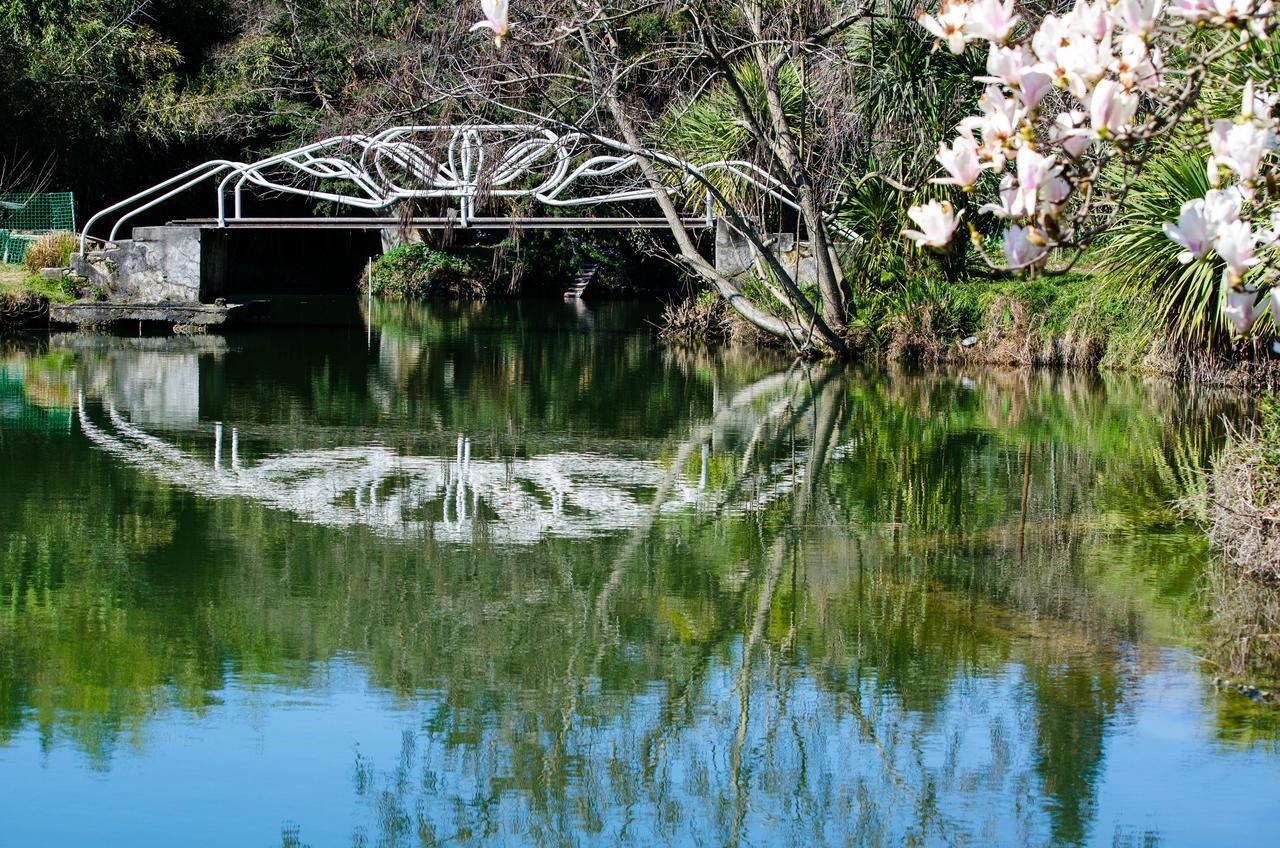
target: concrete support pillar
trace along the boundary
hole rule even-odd
[[[158,226],[134,228],[132,240],[121,242],[109,249],[94,252],[83,258],[73,256],[73,271],[89,279],[91,284],[106,287],[112,301],[139,303],[172,303],[177,304],[208,303],[226,293],[228,270],[228,234],[224,231],[193,227]]]

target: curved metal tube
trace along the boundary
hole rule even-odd
[[[79,249],[84,256],[89,230],[102,218],[125,209],[109,232],[113,242],[125,222],[210,178],[222,174],[216,193],[218,225],[227,226],[226,197],[229,190],[234,196],[233,220],[242,217],[242,191],[246,185],[367,210],[383,209],[402,199],[454,198],[459,201],[462,226],[470,225],[479,196],[530,198],[550,207],[569,207],[654,199],[658,194],[638,177],[603,191],[593,187],[576,196],[571,193],[589,181],[616,177],[638,168],[639,156],[631,147],[612,139],[580,133],[561,134],[532,124],[471,124],[458,126],[432,125],[392,127],[372,135],[339,135],[248,163],[220,160],[203,163],[98,212],[84,225]],[[705,189],[707,221],[713,221],[714,195],[706,180],[711,172],[724,171],[794,211],[800,209],[793,195],[779,179],[752,163],[734,159],[697,164],[664,154],[644,153],[654,161],[677,172],[669,191],[680,195],[700,185]],[[299,185],[299,178],[311,183],[343,179],[358,188],[358,194]],[[576,154],[594,147],[609,152],[585,157],[574,167]],[[829,221],[842,236],[857,237],[833,221]],[[423,138],[448,141],[430,149]],[[441,150],[443,161],[430,151]],[[418,186],[402,184],[418,179]]]

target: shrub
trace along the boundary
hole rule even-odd
[[[659,337],[666,341],[681,344],[696,345],[725,340],[731,335],[731,325],[726,319],[725,308],[715,292],[704,290],[697,295],[678,301],[671,301],[665,305],[659,328]]]
[[[364,281],[365,286],[372,286],[373,295],[393,300],[409,300],[433,298],[479,299],[485,297],[489,276],[488,269],[475,258],[437,250],[423,244],[411,244],[393,248],[373,263],[370,279]]]
[[[72,253],[80,246],[76,234],[69,232],[54,232],[42,236],[28,245],[25,254],[24,265],[33,274],[44,268],[53,267],[68,267]]]

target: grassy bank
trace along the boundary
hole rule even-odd
[[[30,272],[27,268],[18,265],[0,264],[0,331],[38,325],[47,321],[49,303],[54,302],[64,302],[74,299],[74,295],[68,292],[61,280],[48,280]]]
[[[851,346],[860,358],[927,363],[966,363],[978,365],[1068,367],[1155,373],[1221,385],[1256,385],[1277,382],[1277,374],[1263,344],[1181,339],[1169,328],[1164,305],[1148,290],[1111,284],[1092,273],[1032,279],[986,279],[972,276],[947,282],[923,279],[909,283],[896,281],[885,289],[864,294],[851,321]],[[714,294],[707,291],[669,304],[659,332],[670,343],[697,345],[734,341],[768,344],[771,340],[754,331]]]

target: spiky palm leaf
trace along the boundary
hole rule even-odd
[[[1148,316],[1152,322],[1163,323],[1175,340],[1184,344],[1210,344],[1222,337],[1220,311],[1222,263],[1215,256],[1184,265],[1177,258],[1182,248],[1163,233],[1163,223],[1176,220],[1184,203],[1203,196],[1210,189],[1203,155],[1194,151],[1181,150],[1153,158],[1133,185],[1126,200],[1125,209],[1099,254],[1104,285],[1115,285],[1139,298],[1150,296],[1157,309]]]
[[[664,120],[664,134],[671,149],[688,161],[701,162],[744,160],[771,170],[767,152],[758,150],[739,100],[729,83],[722,80],[693,99],[676,105]],[[733,68],[733,76],[757,121],[768,124],[764,78],[756,64],[744,61]],[[792,128],[798,130],[804,119],[803,88],[795,69],[789,64],[779,70],[778,87],[784,112]],[[732,203],[741,202],[757,193],[754,188],[724,171],[714,171],[707,175],[717,191]],[[693,205],[701,202],[701,193],[694,192],[688,201]]]

